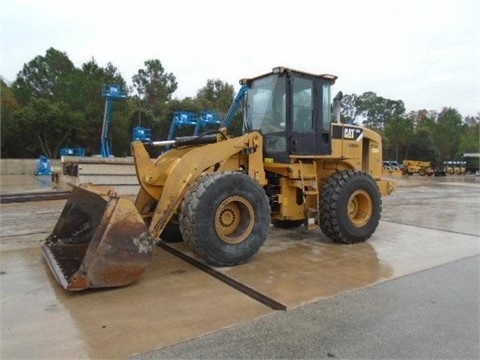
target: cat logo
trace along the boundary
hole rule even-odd
[[[363,134],[363,130],[358,128],[348,127],[344,127],[344,131],[343,138],[349,140],[360,140]]]

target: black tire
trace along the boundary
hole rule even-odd
[[[305,222],[305,220],[282,220],[272,219],[271,222],[275,227],[285,229],[296,228],[304,224]]]
[[[349,244],[363,242],[370,238],[378,226],[381,215],[381,209],[382,203],[380,191],[374,179],[369,175],[360,171],[348,170],[333,174],[327,180],[323,187],[320,205],[320,226],[324,234],[336,242]]]
[[[180,228],[184,241],[190,245],[194,252],[211,264],[218,266],[230,266],[239,264],[244,262],[257,252],[266,239],[270,223],[270,208],[268,199],[263,189],[255,181],[245,174],[239,173],[224,172],[201,176],[187,193],[182,203],[179,220]]]
[[[183,240],[179,225],[177,221],[170,221],[165,227],[160,236],[160,237],[164,242],[169,243],[175,243],[182,242]]]
[[[425,176],[426,175],[426,171],[424,169],[420,169],[418,173],[419,173],[420,176]]]

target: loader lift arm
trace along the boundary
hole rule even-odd
[[[219,133],[217,142],[200,146],[173,149],[166,153],[153,164],[142,142],[132,142],[132,151],[137,171],[137,177],[141,186],[141,190],[135,202],[136,207],[144,218],[150,218],[149,225],[149,230],[153,238],[158,238],[165,227],[179,206],[186,191],[201,174],[225,170],[241,170],[246,172],[262,186],[266,184],[266,178],[263,169],[263,157],[262,136],[256,132],[251,132],[240,137],[224,139]]]

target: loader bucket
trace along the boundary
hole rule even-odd
[[[57,280],[65,289],[73,291],[90,288],[115,287],[128,284],[140,278],[150,263],[152,254],[153,241],[143,220],[132,202],[127,199],[93,192],[76,186],[72,191],[52,233],[48,237],[42,247],[44,256]]]

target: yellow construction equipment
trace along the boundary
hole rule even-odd
[[[401,176],[405,175],[405,171],[403,165],[401,165],[396,161],[385,161],[384,159],[383,164],[383,174],[391,176]]]
[[[461,161],[457,160],[455,161],[446,161],[443,163],[445,168],[445,172],[448,174],[453,175],[464,175],[466,171],[466,161]]]
[[[269,73],[240,81],[242,88],[220,129],[213,133],[167,141],[152,142],[153,146],[174,146],[152,162],[143,143],[136,141],[131,144],[140,190],[134,203],[115,195],[114,190],[82,185],[74,189],[53,231],[43,246],[44,255],[58,281],[68,290],[125,285],[140,278],[150,262],[155,242],[183,240],[200,256],[209,263],[218,266],[231,266],[243,263],[258,251],[266,239],[270,225],[284,228],[297,227],[303,224],[310,229],[318,229],[335,242],[351,244],[365,241],[374,233],[380,220],[383,196],[395,191],[395,184],[382,179],[382,144],[380,136],[369,129],[339,123],[339,104],[341,93],[333,100],[333,117],[332,112],[331,87],[338,77],[329,74],[317,75],[278,66]],[[234,137],[229,134],[228,125],[241,103],[245,122],[243,135]]]
[[[434,168],[433,164],[429,161],[408,160],[404,160],[403,163],[404,166],[403,171],[407,174],[409,175],[418,174],[421,176],[425,176],[426,175],[430,176],[434,174]]]

